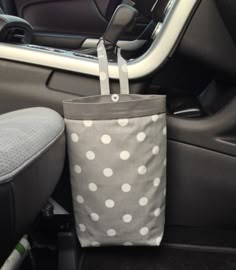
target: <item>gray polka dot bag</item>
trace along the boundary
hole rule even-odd
[[[102,39],[98,45],[98,54],[100,74],[101,95],[75,99],[63,102],[67,134],[69,161],[74,210],[77,234],[82,247],[113,246],[146,246],[159,246],[163,236],[165,216],[166,174],[166,129],[165,96],[157,95],[141,95],[129,94],[129,87],[126,61],[122,57],[118,48],[118,65],[121,89],[119,94],[110,95],[107,54]]]

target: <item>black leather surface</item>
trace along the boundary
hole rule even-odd
[[[114,1],[109,1],[106,11],[105,15],[107,20],[109,21],[111,18],[117,6],[122,3],[122,0],[112,0]],[[103,2],[100,0],[101,1],[97,0],[98,4],[99,2]]]
[[[77,0],[69,1],[61,0],[57,1],[49,0],[16,0],[15,4],[18,16],[22,17],[31,23],[35,31],[32,43],[40,45],[50,46],[58,48],[74,49],[78,49],[86,38],[98,38],[102,36],[112,15],[116,8],[123,0]],[[121,39],[129,40],[133,40],[141,34],[147,25],[147,21],[141,17],[136,20],[137,22],[136,26],[133,30],[123,34]]]
[[[234,0],[215,0],[216,4],[227,27],[235,43],[236,43],[236,1]]]
[[[81,46],[85,40],[85,38],[84,36],[76,35],[58,35],[47,33],[34,33],[33,37],[32,38],[32,44],[40,45],[49,47],[66,49],[71,50],[78,50]]]
[[[235,230],[236,224],[236,183],[235,179],[236,171],[236,158],[234,157],[184,143],[168,140],[167,165],[167,206],[166,213],[167,215],[166,226],[181,226],[187,228],[195,227],[196,228],[208,228],[212,230],[220,229]]]
[[[35,0],[27,1],[22,0],[20,1],[16,1],[16,5],[17,9],[19,15],[28,21],[33,25],[35,31],[56,33],[71,34],[77,34],[91,36],[100,36],[105,30],[107,22],[106,21],[95,2],[92,0],[62,1],[63,0],[57,1],[33,1]]]
[[[0,250],[0,265],[2,264],[20,238],[26,233],[45,204],[52,193],[60,177],[64,165],[65,149],[65,137],[63,133],[54,144],[27,168],[20,173],[10,182],[0,185],[0,214],[1,218],[0,227],[0,239],[1,243]]]
[[[231,35],[227,28],[223,19],[217,8],[215,0],[202,0],[185,33],[179,47],[179,51],[183,57],[187,57],[202,65],[202,66],[206,71],[211,72],[211,76],[216,80],[224,80],[235,84],[236,72],[236,47]]]

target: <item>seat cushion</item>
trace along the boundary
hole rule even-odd
[[[0,262],[4,260],[21,236],[26,233],[32,223],[52,193],[60,177],[64,165],[65,149],[64,121],[60,115],[51,109],[43,108],[32,108],[8,113],[0,116],[0,214],[1,218],[0,227],[0,239],[3,244],[0,248]]]
[[[49,109],[43,108],[32,108],[8,113],[0,116],[0,184],[11,179],[18,173],[38,157],[60,137],[64,130],[64,121],[57,113]]]

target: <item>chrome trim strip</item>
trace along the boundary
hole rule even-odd
[[[118,46],[122,49],[128,51],[132,51],[140,49],[144,44],[145,44],[146,40],[141,40],[127,41],[123,40],[118,42]],[[83,42],[82,47],[83,48],[94,48],[96,47],[99,40],[100,39],[87,39]]]
[[[201,110],[198,108],[194,108],[190,109],[182,110],[172,113],[175,115],[178,115],[186,113],[196,112],[200,112]]]
[[[161,30],[154,40],[147,52],[137,59],[131,60],[128,63],[128,69],[129,79],[136,79],[148,75],[160,67],[170,54],[176,43],[194,7],[198,0],[176,0],[168,15],[163,25]],[[91,75],[98,76],[99,72],[98,63],[97,59],[91,59],[84,57],[76,57],[69,52],[64,54],[42,51],[9,44],[0,43],[0,58],[27,63],[76,72]],[[111,78],[118,79],[118,69],[116,64],[110,62],[109,67],[109,73]]]

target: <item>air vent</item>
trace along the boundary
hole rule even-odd
[[[9,43],[19,44],[26,43],[27,39],[26,41],[28,34],[27,36],[28,32],[28,31],[22,28],[10,28],[12,29],[8,29],[7,37],[6,38],[6,42]]]

